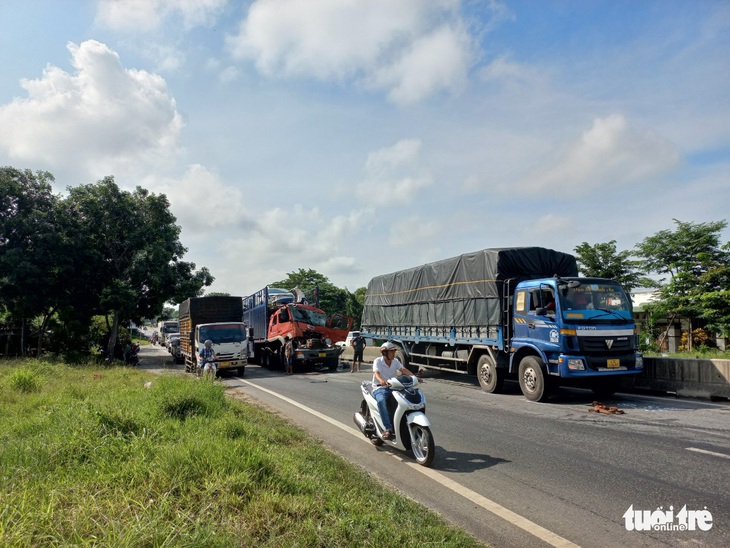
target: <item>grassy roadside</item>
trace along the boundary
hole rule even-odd
[[[276,547],[301,546],[333,547],[370,546],[482,546],[478,542],[424,508],[378,484],[363,471],[321,447],[304,432],[253,405],[227,398],[221,384],[201,383],[184,376],[161,376],[126,368],[77,367],[31,361],[0,362],[0,522],[0,546],[267,546]]]

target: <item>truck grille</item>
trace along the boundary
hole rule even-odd
[[[624,354],[632,351],[632,337],[629,336],[615,337],[606,336],[608,337],[579,337],[580,350],[586,354],[593,353],[600,353],[604,354],[611,353],[619,353]]]

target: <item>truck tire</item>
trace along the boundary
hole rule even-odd
[[[409,361],[405,356],[405,355],[404,351],[400,348],[398,348],[395,354],[395,358],[399,360],[403,365],[405,368],[409,369],[408,361]],[[415,374],[418,372],[416,371],[410,371]]]
[[[242,377],[244,376],[245,372],[245,367],[239,367],[237,370],[237,376]]]
[[[260,361],[261,363],[261,367],[266,368],[266,369],[270,368],[270,355],[268,349],[263,349],[261,353],[261,357]]]
[[[520,387],[524,395],[529,401],[542,402],[546,401],[550,395],[550,384],[546,378],[543,361],[534,356],[526,356],[520,362],[518,375]]]
[[[482,390],[488,393],[499,393],[502,391],[504,382],[504,372],[499,370],[496,364],[488,354],[483,354],[479,359],[477,365],[477,377]]]

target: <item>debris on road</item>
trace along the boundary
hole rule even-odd
[[[613,406],[610,407],[600,402],[594,401],[591,408],[588,409],[589,412],[601,413],[606,414],[624,414],[625,412],[617,407]]]

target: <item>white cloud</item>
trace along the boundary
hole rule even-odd
[[[14,161],[31,163],[52,171],[59,170],[97,179],[109,174],[128,173],[152,165],[161,166],[177,152],[177,141],[183,124],[174,100],[168,91],[164,79],[148,72],[123,67],[118,54],[102,43],[91,40],[79,44],[68,43],[75,73],[68,73],[57,67],[47,66],[41,78],[34,80],[22,80],[20,84],[27,92],[27,98],[17,98],[0,108],[0,148]]]
[[[233,227],[252,224],[246,212],[243,190],[226,184],[216,175],[202,165],[196,164],[189,167],[180,179],[166,178],[159,181],[152,179],[145,182],[152,191],[166,194],[171,204],[171,209],[180,224],[199,237],[211,234],[213,230],[221,227],[229,229]]]
[[[256,0],[251,6],[247,17],[241,24],[238,34],[227,39],[234,58],[253,61],[260,72],[270,76],[297,77],[312,77],[325,81],[340,81],[352,79],[370,87],[387,90],[392,100],[401,103],[414,102],[436,92],[458,90],[466,79],[468,70],[475,60],[473,39],[459,13],[460,2],[456,0],[434,0],[427,2],[416,0]]]
[[[630,127],[623,115],[614,114],[604,118],[595,119],[591,128],[583,133],[581,137],[568,145],[552,164],[535,168],[519,184],[529,190],[567,190],[580,193],[587,193],[598,188],[615,188],[619,186],[650,181],[676,167],[680,162],[679,152],[673,144],[648,131],[639,131]]]
[[[205,26],[211,24],[228,0],[99,0],[96,18],[97,23],[115,30],[129,32],[149,32],[158,29],[167,18],[179,17],[184,28],[188,30],[197,26]]]
[[[432,218],[414,214],[395,220],[390,228],[388,239],[390,245],[397,249],[422,246],[427,242],[437,242],[445,232],[442,225],[439,221]]]
[[[219,238],[218,252],[226,263],[238,266],[238,274],[244,273],[248,283],[257,286],[285,277],[286,273],[302,268],[312,268],[327,275],[359,272],[362,268],[355,258],[359,253],[356,236],[367,219],[367,212],[363,210],[332,217],[318,208],[308,209],[299,204],[287,209],[279,207],[261,212],[252,225],[239,233],[228,231],[229,237]],[[233,285],[232,278],[225,277],[219,280],[223,286],[229,287]],[[253,291],[256,287],[246,289]]]
[[[364,182],[358,186],[357,192],[360,197],[375,206],[395,206],[412,202],[418,192],[432,184],[432,177],[420,164],[420,154],[421,142],[417,139],[403,139],[391,147],[380,149],[369,154],[365,166],[366,176]]]
[[[495,81],[513,87],[522,87],[527,88],[542,87],[546,82],[545,76],[538,71],[535,67],[513,61],[505,54],[494,59],[485,67],[480,72],[482,79],[486,81]]]
[[[441,90],[459,91],[465,84],[468,71],[473,61],[470,38],[463,27],[445,25],[417,39],[391,64],[376,69],[370,84],[377,89],[390,90],[389,96],[395,103],[404,104],[414,103]]]

